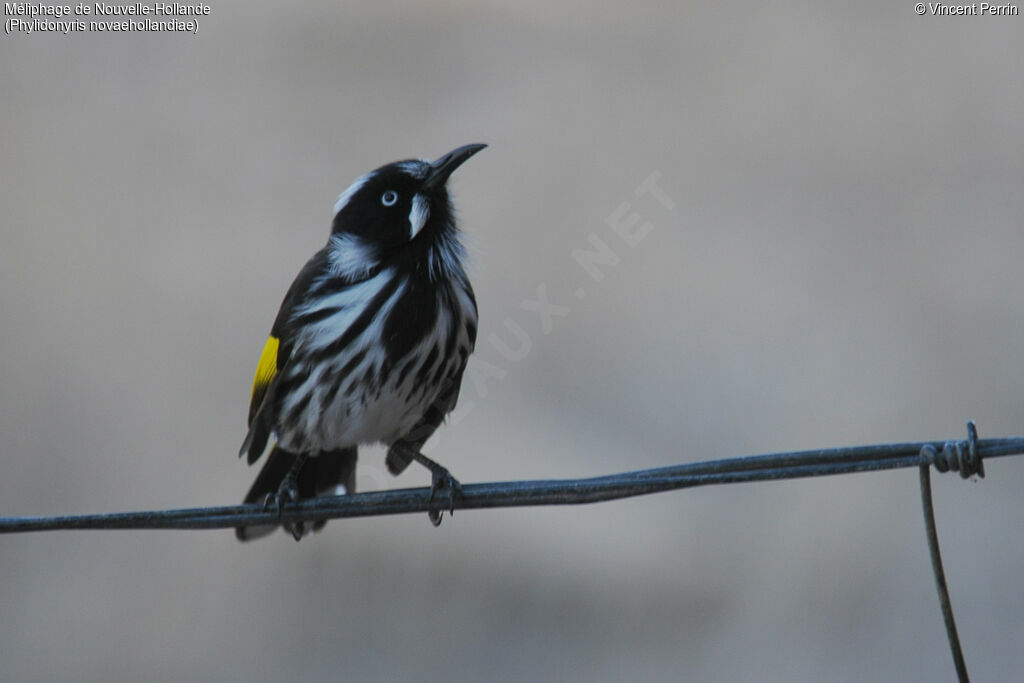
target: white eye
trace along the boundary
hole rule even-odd
[[[398,194],[392,190],[387,190],[381,197],[381,201],[383,205],[388,207],[393,206],[397,202],[398,198]]]

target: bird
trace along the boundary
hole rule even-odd
[[[354,493],[358,446],[382,442],[387,447],[386,466],[396,476],[415,460],[431,471],[431,495],[448,493],[450,513],[462,487],[446,468],[422,454],[421,448],[456,405],[468,358],[474,349],[478,323],[477,301],[466,271],[466,257],[447,184],[453,172],[487,145],[477,142],[459,147],[434,160],[411,159],[390,163],[359,177],[337,198],[329,241],[305,264],[286,293],[257,364],[249,405],[248,430],[239,453],[252,465],[270,447],[262,468],[244,499],[245,503],[263,502],[265,509],[316,496]],[[237,526],[236,537],[242,541],[263,537],[279,525]],[[308,526],[304,521],[280,523],[297,540],[326,524],[320,519]],[[430,510],[430,522],[439,526],[443,511]]]

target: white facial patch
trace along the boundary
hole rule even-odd
[[[411,209],[409,214],[410,232],[410,239],[414,239],[423,228],[430,215],[430,209],[429,200],[422,195],[417,194],[413,197]]]
[[[348,203],[351,199],[368,181],[371,174],[365,174],[354,181],[338,198],[334,207],[334,215],[337,215]]]

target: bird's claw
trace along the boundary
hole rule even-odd
[[[264,510],[275,509],[276,513],[280,517],[283,511],[283,505],[286,503],[295,503],[299,501],[299,492],[296,483],[286,478],[279,486],[276,492],[271,492],[266,495],[263,506]]]
[[[300,499],[297,484],[294,478],[289,476],[282,481],[276,492],[269,492],[264,500],[263,506],[264,510],[275,509],[278,517],[282,516],[284,503],[297,503]],[[284,528],[299,542],[305,533],[305,524],[302,520],[292,523],[283,524]]]
[[[453,477],[446,468],[440,467],[432,471],[432,482],[430,494],[428,501],[432,503],[442,490],[448,490],[448,513],[453,516],[456,496],[462,496],[462,487],[459,481]],[[428,509],[428,516],[433,526],[440,526],[443,515],[444,509]]]
[[[284,525],[285,529],[290,532],[296,542],[300,541],[305,534],[305,522],[300,520],[294,523]]]

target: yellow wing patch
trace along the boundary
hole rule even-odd
[[[264,347],[259,360],[254,379],[251,402],[258,407],[258,397],[261,399],[268,386],[278,372],[277,360],[279,345],[279,339],[270,335]]]

